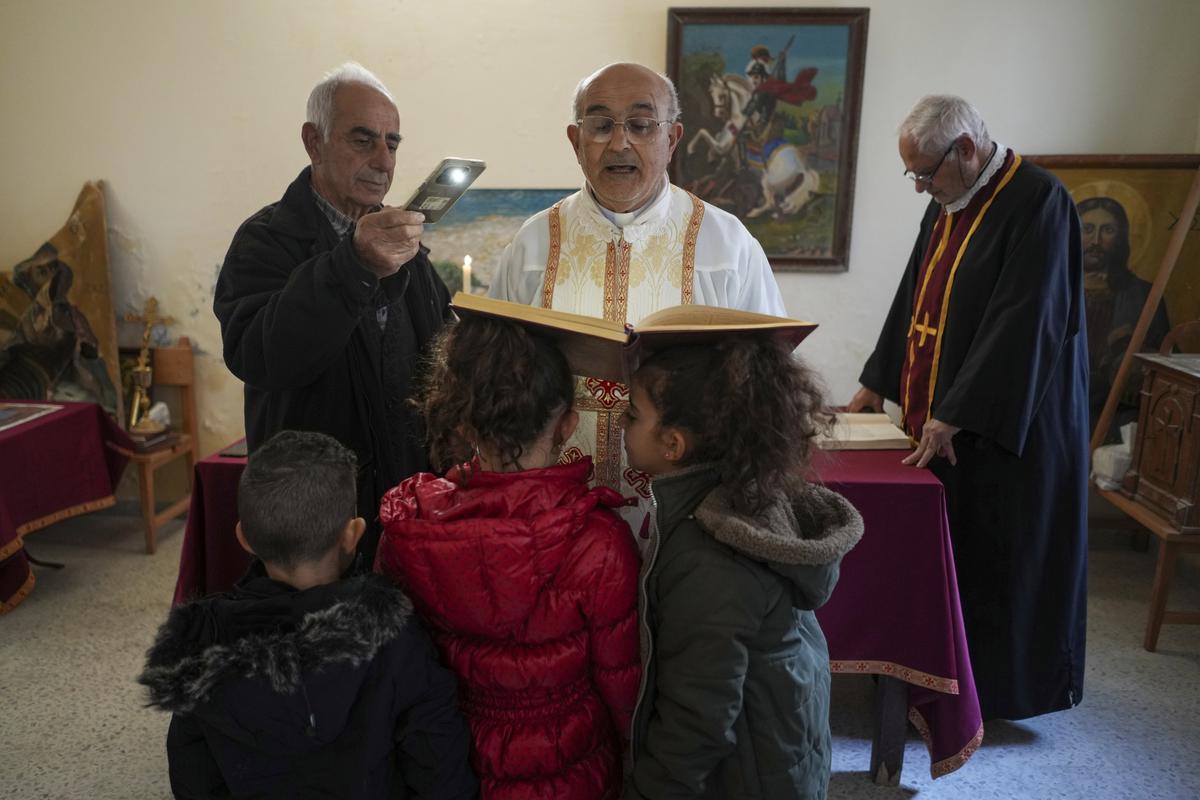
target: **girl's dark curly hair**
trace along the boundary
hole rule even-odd
[[[535,441],[553,416],[571,409],[575,387],[569,366],[561,351],[548,339],[534,335],[516,323],[485,317],[468,317],[447,327],[435,343],[417,402],[425,418],[431,463],[440,472],[470,460],[477,445],[499,453],[506,466],[517,465],[525,446]]]
[[[644,388],[658,411],[660,426],[680,428],[689,435],[691,447],[687,463],[717,462],[722,478],[740,511],[758,512],[774,498],[803,482],[816,436],[830,427],[833,419],[825,409],[824,390],[817,376],[774,339],[764,336],[738,336],[717,344],[673,347],[654,354],[639,368],[634,381]]]

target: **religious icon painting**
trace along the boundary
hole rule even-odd
[[[435,268],[452,293],[459,290],[476,293],[487,293],[505,247],[511,242],[526,219],[551,206],[578,189],[476,189],[469,190],[438,223],[427,225],[421,242],[430,248],[430,257]]]
[[[0,273],[0,399],[93,401],[117,417],[121,404],[115,316],[112,303],[103,186],[99,183],[85,183],[64,226],[29,258]]]
[[[1135,327],[1145,307],[1174,230],[1182,224],[1190,228],[1160,300],[1153,307],[1141,352],[1157,352],[1165,335],[1173,326],[1200,318],[1200,216],[1186,221],[1180,218],[1188,192],[1200,166],[1200,155],[1074,155],[1028,156],[1029,160],[1055,173],[1073,195],[1080,221],[1089,358],[1091,423],[1094,428],[1107,399]],[[1141,377],[1134,373],[1117,390],[1119,399],[1114,423],[1106,433],[1106,441],[1119,441],[1118,427],[1137,418]],[[1177,344],[1183,352],[1200,352],[1200,341],[1182,341]]]
[[[762,245],[775,270],[845,271],[848,261],[858,135],[869,10],[865,9],[669,9],[668,14],[668,74],[679,90],[684,135],[670,166],[673,181],[706,201],[737,216]]]

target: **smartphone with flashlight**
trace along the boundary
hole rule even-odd
[[[447,157],[431,172],[404,206],[406,210],[423,213],[426,223],[436,223],[444,216],[475,180],[485,169],[485,162],[481,160]]]

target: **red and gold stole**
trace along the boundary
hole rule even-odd
[[[901,406],[904,429],[912,438],[919,439],[923,426],[930,414],[951,293],[957,270],[972,238],[1000,191],[1008,184],[1021,162],[1021,157],[1009,151],[1002,166],[987,184],[979,190],[964,209],[953,214],[942,209],[932,231],[918,276],[918,286],[907,336],[905,360],[901,375]]]

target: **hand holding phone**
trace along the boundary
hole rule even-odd
[[[386,207],[378,211],[367,214],[360,218],[355,227],[353,243],[355,251],[361,261],[381,279],[395,273],[417,254],[423,229],[423,220],[420,214],[403,209]]]
[[[484,170],[486,165],[482,160],[447,157],[433,170],[412,196],[404,205],[405,210],[422,213],[427,223],[437,223]]]

